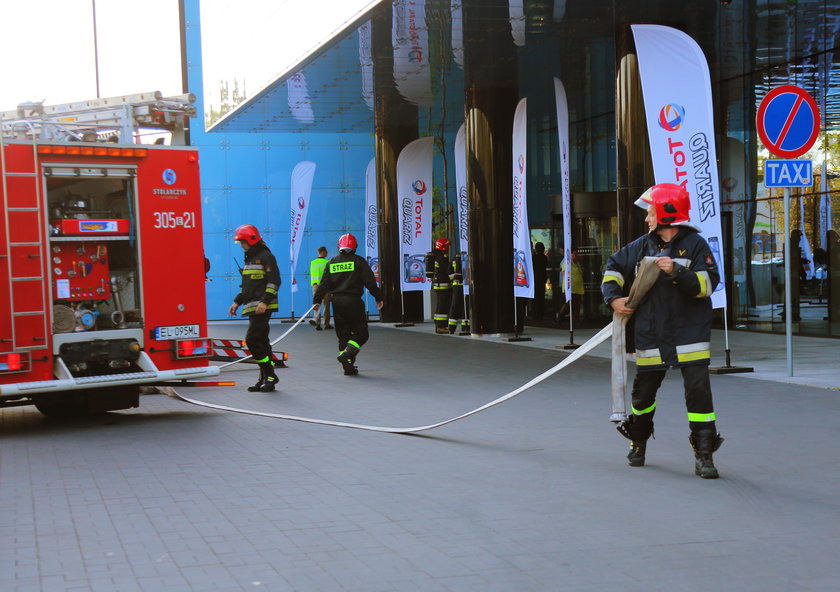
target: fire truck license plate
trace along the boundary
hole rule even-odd
[[[190,338],[200,338],[199,325],[195,324],[193,325],[163,326],[155,328],[155,339],[160,340]]]

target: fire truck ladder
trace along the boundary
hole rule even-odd
[[[0,112],[0,132],[8,137],[23,138],[44,142],[61,141],[100,141],[115,137],[119,143],[128,144],[135,143],[134,136],[142,129],[172,132],[172,144],[184,145],[187,118],[196,116],[195,97],[192,93],[166,97],[157,91],[46,106],[41,103],[21,103],[16,110]]]
[[[9,280],[9,301],[12,312],[11,338],[13,349],[41,349],[47,346],[47,316],[44,306],[47,301],[46,282],[44,275],[44,232],[41,217],[42,189],[37,169],[37,142],[32,143],[31,171],[28,163],[21,164],[18,170],[8,170],[3,135],[0,133],[0,173],[5,204],[4,212],[5,224],[5,252],[7,276]],[[34,283],[40,287],[41,296],[39,304],[32,308],[31,303],[23,302],[15,303],[16,287]],[[9,192],[9,181],[13,179],[29,179],[33,185],[31,190],[17,188],[13,198]],[[20,335],[18,329],[23,317],[40,317],[40,324],[32,319],[26,324],[28,335]],[[0,349],[4,349],[6,344],[0,342]],[[32,259],[37,259],[37,264],[33,265]]]

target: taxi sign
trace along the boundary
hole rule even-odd
[[[820,130],[820,118],[819,109],[815,100],[806,90],[793,85],[782,85],[771,90],[761,101],[756,116],[756,129],[762,142],[773,155],[783,158],[796,158],[808,151],[815,142]]]
[[[811,160],[767,160],[764,162],[765,172],[765,187],[809,187],[813,185],[813,169]]]

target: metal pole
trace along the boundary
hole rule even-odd
[[[784,231],[785,235],[784,246],[785,286],[785,327],[786,349],[788,376],[793,376],[792,341],[792,321],[793,315],[791,285],[791,264],[790,255],[791,251],[790,240],[790,188],[784,187]]]
[[[96,0],[92,0],[92,9],[93,31],[94,52],[95,68],[96,98],[100,98],[100,85],[99,76],[98,53],[98,39],[97,34],[96,11]]]

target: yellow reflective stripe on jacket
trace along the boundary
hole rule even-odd
[[[676,346],[676,350],[678,362],[683,362],[681,363],[710,359],[710,342],[698,342],[696,343]]]
[[[354,271],[355,267],[355,261],[346,261],[344,262],[340,262],[330,263],[329,268],[331,273],[350,272]]]
[[[625,281],[623,276],[620,272],[612,270],[606,270],[602,280],[602,284],[606,283],[610,281],[616,282],[619,286],[623,288]]]
[[[247,314],[251,312],[254,312],[261,301],[251,301],[243,306],[242,314]],[[277,301],[267,305],[266,310],[269,311],[278,310],[278,305]]]
[[[659,349],[642,350],[636,349],[636,362],[637,366],[646,366],[659,365],[663,363]]]
[[[687,414],[689,422],[703,422],[703,423],[715,421],[716,420],[714,412],[708,413],[692,413],[688,412]]]
[[[694,298],[704,298],[710,296],[711,279],[708,273],[704,271],[699,271],[694,273],[697,275],[700,286],[700,291]]]
[[[641,415],[653,412],[655,410],[656,406],[656,402],[655,401],[652,405],[645,409],[639,410],[638,410],[634,407],[631,404],[631,408],[634,415]]]

